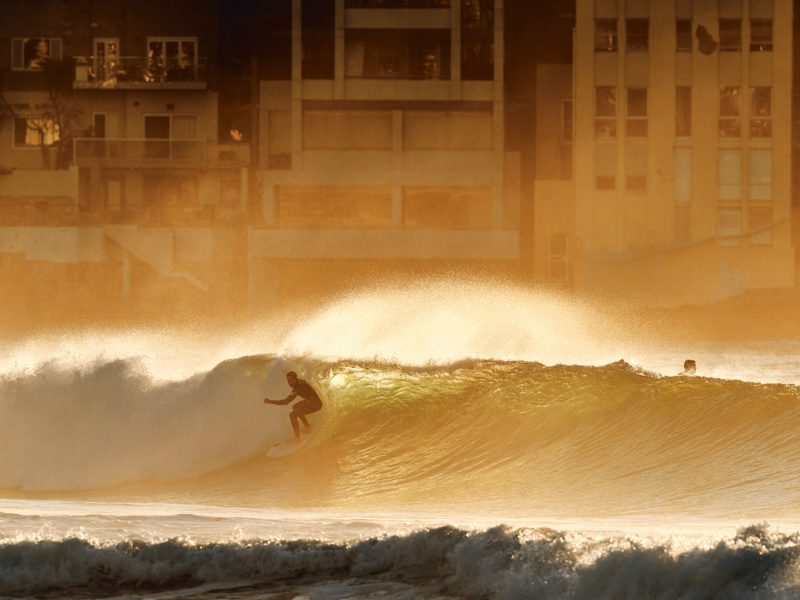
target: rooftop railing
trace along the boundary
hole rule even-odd
[[[204,89],[206,85],[206,61],[203,57],[197,62],[188,62],[180,58],[126,57],[105,58],[91,57],[75,57],[75,73],[74,88],[107,88],[112,89],[145,87],[150,88]]]

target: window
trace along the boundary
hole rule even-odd
[[[595,51],[600,52],[615,52],[618,48],[617,19],[595,19]]]
[[[614,143],[599,142],[595,144],[595,186],[597,190],[614,190],[616,186],[617,154],[617,145]]]
[[[381,79],[450,79],[450,30],[408,30],[348,30],[345,46],[345,73],[347,78]]]
[[[720,245],[733,246],[740,245],[740,240],[742,220],[741,209],[726,208],[718,210],[717,221],[717,234]]]
[[[648,133],[647,108],[647,88],[627,88],[627,101],[626,106],[627,110],[626,127],[626,135],[629,137],[646,137]]]
[[[301,2],[302,53],[301,70],[303,79],[334,79],[335,18],[335,8],[333,2]]]
[[[13,38],[11,49],[11,65],[13,70],[41,70],[49,60],[58,61],[62,60],[62,45],[61,38]]]
[[[180,37],[172,38],[149,37],[147,41],[147,59],[145,81],[152,82],[197,81],[197,38]]]
[[[649,23],[648,19],[626,19],[626,49],[629,51],[648,51],[648,37]]]
[[[722,137],[740,137],[740,110],[739,105],[740,87],[733,87],[725,86],[720,88],[719,119],[719,135]]]
[[[616,88],[613,86],[598,86],[596,89],[595,132],[596,138],[611,138],[616,137]]]
[[[626,142],[625,155],[625,187],[627,192],[644,192],[647,188],[648,158],[648,147],[646,142],[634,140]]]
[[[691,87],[687,86],[678,86],[676,89],[676,102],[675,111],[676,109],[675,134],[678,137],[691,137]]]
[[[764,52],[773,50],[773,23],[771,19],[751,19],[751,33],[750,52]]]
[[[751,149],[749,152],[749,198],[753,201],[766,201],[768,202],[772,200],[772,149]]]
[[[494,72],[493,66],[494,52],[494,0],[464,0],[461,6],[461,79],[466,80],[492,80]]]
[[[741,190],[741,149],[733,149],[723,148],[718,151],[718,197],[720,201],[736,202],[740,201],[742,197]]]
[[[19,117],[14,119],[14,147],[26,147],[49,146],[54,144],[60,141],[60,133],[58,124],[52,119],[41,117]]]
[[[771,95],[771,87],[752,87],[751,92],[750,131],[751,137],[772,137]]]
[[[110,82],[120,75],[120,65],[119,38],[94,38],[94,54],[91,67],[90,78],[93,81]]]
[[[741,33],[741,19],[719,19],[719,50],[722,52],[737,52],[742,50]]]
[[[680,19],[676,21],[676,51],[681,52],[691,52],[692,48],[692,39],[691,20],[687,19]]]

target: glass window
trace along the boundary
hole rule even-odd
[[[601,142],[594,145],[594,159],[595,187],[599,190],[613,190],[616,186],[617,162],[617,145],[614,143]]]
[[[596,137],[616,137],[616,87],[612,86],[597,86],[596,90],[595,133]]]
[[[676,89],[676,111],[675,134],[678,137],[691,137],[691,87],[687,86],[678,86]]]
[[[626,19],[626,49],[629,51],[647,51],[648,47],[649,19]]]
[[[739,99],[740,93],[740,88],[736,86],[725,86],[720,88],[719,119],[719,133],[721,137],[740,137],[740,103]]]
[[[19,117],[14,119],[14,139],[16,147],[35,146],[50,146],[60,141],[60,133],[58,124],[52,118],[38,117]]]
[[[729,51],[733,52],[742,50],[741,33],[741,19],[719,19],[719,49],[724,52]]]
[[[147,59],[146,70],[144,80],[150,82],[163,82],[196,81],[198,60],[197,53],[197,43],[196,38],[161,38],[149,37],[147,44]]]
[[[751,92],[750,132],[751,137],[772,137],[771,93],[771,87],[752,87]]]
[[[676,50],[679,52],[690,52],[692,49],[692,41],[691,20],[687,19],[680,19],[676,21]]]
[[[718,199],[725,201],[737,201],[741,199],[741,150],[728,148],[718,150]]]
[[[11,49],[11,65],[13,70],[41,70],[49,60],[58,61],[62,60],[62,45],[61,38],[13,38]]]
[[[773,23],[771,19],[751,19],[751,36],[750,51],[755,52],[773,51]]]
[[[763,201],[768,201],[772,200],[772,149],[751,149],[749,152],[749,194],[750,200]]]
[[[463,0],[461,7],[461,79],[466,80],[491,80],[494,76],[494,0]]]
[[[641,192],[646,191],[647,184],[648,162],[648,149],[647,144],[640,141],[626,142],[625,155],[625,173],[626,179],[625,186],[627,191],[632,192]]]
[[[595,50],[599,52],[612,52],[617,51],[618,47],[617,19],[595,19]]]
[[[614,190],[616,186],[617,155],[617,147],[615,143],[595,143],[595,185],[597,190]]]
[[[345,47],[345,75],[350,78],[381,79],[450,79],[450,30],[410,30],[348,30]]]
[[[626,135],[630,137],[646,137],[648,133],[647,108],[647,88],[627,88],[627,104]]]

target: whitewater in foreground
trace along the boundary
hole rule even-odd
[[[289,326],[264,325],[260,328],[203,335],[180,332],[87,332],[9,343],[0,365],[0,597],[91,598],[273,598],[277,599],[412,598],[800,598],[800,442],[796,436],[800,423],[798,342],[787,341],[666,347],[597,322],[591,310],[509,287],[450,284],[348,296]],[[290,435],[287,407],[264,406],[261,399],[288,394],[284,373],[293,368],[320,392],[326,406],[311,418],[316,431],[300,449],[282,458],[267,458],[266,449]],[[686,357],[698,360],[697,376],[677,375]]]

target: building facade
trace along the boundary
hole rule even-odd
[[[784,287],[794,285],[794,252],[791,239],[792,3],[768,0],[577,0],[573,65],[540,65],[537,76],[540,90],[536,198],[537,271],[542,277],[570,281],[583,290],[633,294],[655,303],[699,303],[722,299],[752,288]]]
[[[0,134],[0,254],[26,261],[70,265],[79,272],[101,270],[100,282],[123,302],[145,289],[184,287],[190,294],[254,308],[270,306],[311,287],[336,287],[367,269],[376,274],[423,268],[513,267],[519,256],[519,156],[505,151],[503,0],[250,0],[224,5],[213,1],[165,3],[50,0],[42,7],[15,0],[14,17],[2,21],[4,126]]]
[[[258,125],[260,209],[264,224],[251,228],[249,245],[255,298],[269,298],[273,277],[258,277],[259,271],[281,260],[293,271],[292,261],[335,261],[356,265],[360,262],[414,265],[415,261],[442,262],[515,262],[519,254],[519,156],[504,149],[504,57],[503,0],[338,0],[327,2],[292,0],[290,79],[260,81]]]

